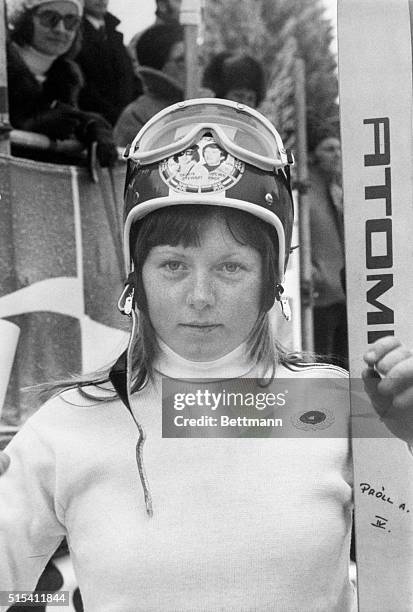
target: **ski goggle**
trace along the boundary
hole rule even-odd
[[[62,15],[59,12],[51,10],[44,10],[44,11],[35,13],[35,16],[41,25],[46,28],[51,29],[56,28],[58,24],[62,21],[64,25],[65,31],[72,31],[78,28],[80,24],[81,20],[79,16],[74,14],[70,14]]]
[[[130,146],[125,156],[142,165],[156,163],[189,148],[204,134],[210,133],[216,143],[236,158],[242,161],[265,171],[273,171],[292,165],[294,161],[292,154],[285,150],[280,136],[271,123],[260,114],[247,106],[226,100],[205,98],[181,102],[160,112],[143,127]]]

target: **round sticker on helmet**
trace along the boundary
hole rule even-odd
[[[173,190],[177,192],[200,193],[223,191],[231,187],[239,181],[244,171],[245,164],[232,156],[219,146],[212,136],[203,136],[197,143],[163,161],[158,165],[161,178]]]

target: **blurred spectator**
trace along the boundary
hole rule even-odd
[[[171,24],[175,24],[179,22],[179,13],[181,4],[181,0],[156,0],[156,9],[155,13],[156,17],[156,23]]]
[[[85,11],[82,23],[82,42],[80,51],[76,59],[81,68],[85,78],[85,84],[80,94],[79,103],[81,109],[101,113],[113,126],[126,105],[136,98],[141,91],[140,83],[135,74],[129,54],[123,43],[123,35],[116,29],[120,21],[113,15],[107,11],[108,0],[85,0]]]
[[[262,101],[265,95],[265,81],[264,70],[259,62],[247,54],[233,54],[229,52],[222,52],[212,57],[204,72],[202,83],[203,86],[213,91],[215,97],[228,99],[233,101],[242,103],[254,108],[258,107]]]
[[[346,302],[345,293],[343,285],[345,260],[344,247],[343,202],[341,179],[341,148],[338,129],[327,127],[310,127],[308,140],[310,155],[310,164],[309,173],[310,187],[308,192],[311,220],[311,244],[313,267],[314,299],[314,330],[315,352],[321,355],[328,355],[334,363],[348,368],[348,360]]]
[[[175,25],[179,23],[179,15],[181,0],[156,0],[155,21],[153,25],[159,25],[163,24],[170,25]],[[131,39],[128,46],[128,50],[132,58],[133,63],[137,68],[138,62],[136,55],[136,44],[143,32],[144,31],[139,31]]]
[[[183,38],[183,29],[178,23],[168,25],[155,25],[146,30],[139,39],[136,46],[137,57],[140,65],[138,72],[144,87],[144,94],[129,105],[122,113],[115,127],[114,134],[118,146],[127,146],[134,138],[142,126],[156,113],[170,105],[183,99],[185,83],[185,54]]]
[[[75,107],[82,84],[82,75],[76,63],[69,59],[77,45],[82,6],[82,0],[18,0],[9,15],[9,22],[11,30],[7,61],[9,94],[10,120],[13,127],[46,135],[53,140],[61,140],[74,136],[86,146],[91,145],[96,140],[98,144],[97,155],[102,165],[111,165],[117,158],[117,152],[114,144],[110,125],[99,115],[81,112]],[[32,152],[14,151],[12,152],[52,161],[60,161],[54,153],[37,155]]]

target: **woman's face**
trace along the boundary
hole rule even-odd
[[[85,12],[93,16],[98,19],[103,19],[107,11],[108,4],[108,0],[85,0]]]
[[[203,151],[203,156],[207,164],[211,166],[216,166],[220,165],[223,160],[222,156],[222,152],[220,148],[216,145],[210,144],[211,145],[206,145]]]
[[[185,151],[178,157],[178,162],[179,166],[182,171],[186,169],[188,166],[193,164],[194,159],[194,155],[193,150],[189,149]]]
[[[328,172],[335,173],[341,171],[341,145],[339,139],[332,137],[326,137],[317,146],[314,151],[314,157],[319,167]]]
[[[200,245],[187,247],[163,245],[152,248],[143,266],[142,273],[150,320],[157,334],[167,345],[184,358],[196,361],[212,361],[230,352],[246,340],[259,315],[262,278],[261,255],[254,248],[240,244],[233,238],[224,221],[215,219],[207,227],[201,236]]]
[[[172,45],[168,58],[162,69],[162,71],[177,82],[181,87],[185,86],[186,75],[185,66],[185,46],[183,40]]]
[[[72,29],[60,18],[56,24],[57,17],[66,18],[66,22],[75,22],[79,20],[79,16],[77,8],[75,4],[67,0],[57,0],[40,6],[33,14],[33,21],[34,27],[32,45],[36,50],[47,55],[54,56],[59,56],[67,52],[70,48],[75,38],[78,28],[78,24]]]

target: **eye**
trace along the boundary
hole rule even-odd
[[[182,271],[186,269],[184,264],[181,262],[177,260],[168,260],[162,264],[162,267],[168,271],[169,272],[178,272]]]
[[[220,266],[221,270],[229,274],[234,274],[238,272],[243,268],[240,264],[233,262],[225,262]]]

